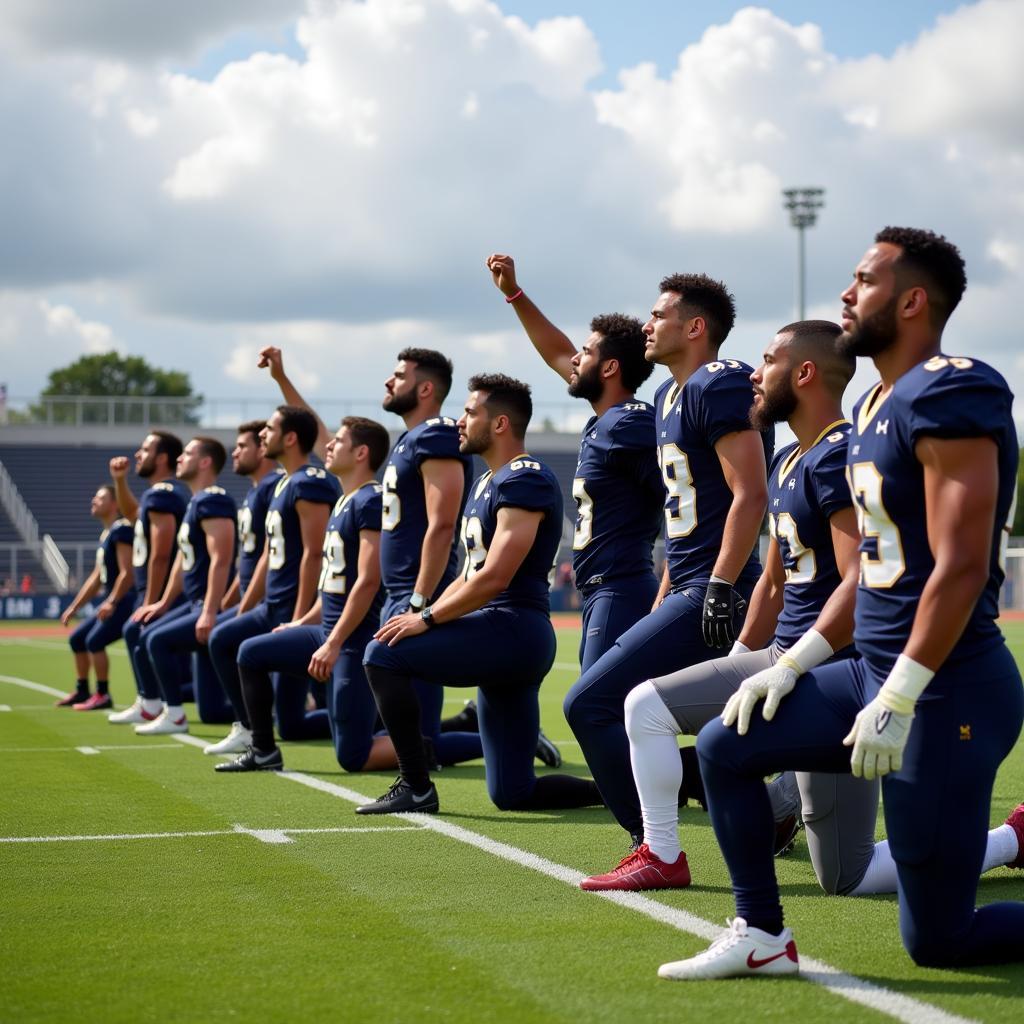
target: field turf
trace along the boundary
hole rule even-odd
[[[326,742],[283,745],[288,773],[219,777],[199,748],[168,737],[142,738],[104,716],[54,709],[52,692],[69,689],[72,665],[65,641],[51,632],[0,627],[0,877],[4,894],[0,906],[0,1021],[254,1021],[535,1022],[765,1020],[1021,1021],[1024,1002],[1024,964],[950,972],[914,968],[900,945],[895,898],[827,899],[815,883],[802,836],[792,854],[776,863],[789,923],[795,930],[803,966],[801,978],[692,984],[666,983],[654,975],[660,962],[696,953],[733,911],[728,879],[706,815],[695,807],[681,811],[681,834],[696,881],[690,890],[607,899],[575,888],[580,874],[609,869],[625,852],[624,836],[603,809],[535,814],[497,812],[485,796],[482,762],[445,770],[438,778],[442,815],[366,820],[353,814],[353,801],[383,793],[393,774],[344,775]],[[586,770],[561,713],[561,697],[573,680],[577,630],[561,630],[558,661],[542,692],[543,728],[561,745],[568,771]],[[993,825],[1024,797],[1024,741],[1002,767],[992,802]],[[1024,898],[1024,873],[999,868],[980,881],[979,902]],[[121,645],[112,650],[112,691],[120,707],[134,694]],[[1024,663],[1024,622],[1005,626],[1019,662]],[[224,735],[224,728],[193,723],[192,736],[207,741]],[[951,806],[940,828],[957,828],[957,808]],[[463,694],[450,690],[449,712],[459,708]]]

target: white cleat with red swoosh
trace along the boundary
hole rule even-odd
[[[786,928],[777,937],[748,925],[743,918],[734,918],[729,923],[729,929],[705,951],[691,958],[664,964],[658,970],[659,977],[671,980],[705,980],[749,976],[794,974],[799,971],[798,955],[791,930]]]

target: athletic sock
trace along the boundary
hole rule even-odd
[[[102,696],[109,695],[109,682],[106,680],[97,680],[97,693]]]
[[[604,803],[597,785],[591,780],[560,774],[538,776],[533,791],[527,799],[516,804],[516,810],[566,809],[600,805]]]
[[[995,867],[1005,865],[1015,860],[1020,852],[1016,831],[1009,825],[1005,823],[989,831],[987,844],[982,869],[983,874]]]
[[[428,791],[431,785],[428,761],[421,731],[420,706],[411,679],[403,674],[371,664],[366,664],[366,674],[384,724],[395,747],[402,779],[418,794]]]
[[[268,672],[239,662],[238,673],[241,683],[241,694],[243,698],[248,720],[247,726],[251,729],[253,747],[262,752],[273,751],[275,747],[273,728],[273,714],[274,694],[273,685]]]
[[[168,716],[172,721],[177,722],[186,716],[185,715],[184,708],[180,705],[166,705],[166,711]]]
[[[678,835],[678,805],[680,786],[684,777],[683,764],[677,739],[680,727],[651,682],[644,682],[629,695],[626,707],[626,727],[630,742],[630,755],[643,817],[643,838],[653,853],[666,863],[675,863],[681,850]]]
[[[80,678],[76,680],[76,693],[81,696],[86,697],[89,695],[88,680],[87,678]]]
[[[155,716],[159,714],[163,709],[164,705],[162,700],[151,698],[141,697],[142,705],[142,709],[148,714]]]
[[[857,896],[897,892],[897,869],[890,850],[888,839],[875,844],[874,850],[864,875],[858,884],[846,895]]]

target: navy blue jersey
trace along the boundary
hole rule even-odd
[[[133,545],[133,528],[128,519],[122,517],[117,519],[101,533],[96,551],[96,567],[98,571],[101,588],[100,595],[101,599],[109,595],[120,572],[117,556],[117,545],[120,543]]]
[[[294,603],[298,593],[299,571],[303,550],[300,520],[295,505],[301,500],[333,507],[339,496],[340,488],[336,478],[321,468],[306,463],[291,475],[278,478],[265,520],[266,542],[268,557],[265,598],[270,604]]]
[[[856,606],[855,644],[873,668],[886,673],[907,642],[923,587],[935,564],[927,538],[923,468],[913,453],[917,439],[929,436],[943,439],[989,437],[998,445],[999,484],[991,547],[989,579],[961,636],[950,655],[947,665],[976,654],[988,645],[1003,643],[997,624],[999,590],[1004,578],[1002,555],[1014,509],[1018,450],[1011,410],[1013,396],[1001,375],[984,363],[969,358],[937,356],[915,366],[896,381],[888,395],[880,398],[881,384],[875,386],[856,404],[847,469],[861,527],[861,577]]]
[[[502,508],[520,508],[543,513],[534,542],[507,588],[490,601],[485,607],[515,606],[533,608],[548,612],[550,579],[561,539],[563,506],[558,480],[549,468],[525,453],[512,460],[493,474],[486,472],[472,484],[462,523],[462,542],[465,549],[464,578],[468,579],[484,565],[497,525],[497,513]]]
[[[221,486],[212,485],[193,495],[179,528],[177,540],[182,560],[183,582],[183,592],[188,601],[202,601],[206,591],[210,564],[210,557],[205,530],[202,524],[204,520],[222,518],[229,520],[234,528],[236,520],[236,508],[232,499]],[[237,544],[237,531],[233,531],[235,539],[231,555],[232,564]]]
[[[132,563],[134,569],[136,589],[142,594],[146,590],[150,553],[151,531],[150,514],[154,512],[174,515],[176,533],[192,495],[186,484],[176,479],[168,479],[150,487],[141,496],[134,528]],[[176,541],[170,552],[172,563],[176,548]]]
[[[749,379],[752,369],[738,360],[713,361],[696,370],[681,388],[672,378],[660,386],[654,398],[659,456],[665,490],[666,552],[672,589],[708,581],[721,547],[725,521],[733,499],[714,446],[724,435],[750,429],[749,414],[755,393]],[[753,582],[761,572],[756,547],[736,581]],[[763,432],[766,462],[770,461],[774,431]]]
[[[284,470],[279,468],[267,474],[247,492],[243,504],[238,508],[237,519],[239,551],[238,568],[240,592],[244,595],[263,551],[265,539],[265,519],[274,491],[281,479]]]
[[[631,401],[615,405],[599,417],[591,417],[583,431],[573,489],[577,510],[573,547],[573,565],[578,587],[619,577],[653,572],[652,548],[661,526],[664,494],[655,441],[654,414],[652,407],[643,402]]]
[[[802,456],[796,442],[778,453],[769,470],[768,527],[778,546],[785,572],[783,605],[774,637],[782,648],[788,649],[815,623],[822,608],[842,579],[836,564],[830,521],[835,513],[853,504],[846,478],[847,444],[851,429],[848,421],[841,420],[827,426]]]
[[[322,626],[327,633],[334,627],[341,615],[349,593],[357,580],[360,537],[361,530],[381,531],[382,507],[382,486],[376,483],[367,483],[338,499],[328,523],[324,542],[322,568],[319,583],[322,612]],[[383,603],[383,588],[378,593],[364,620],[378,621]]]
[[[472,458],[460,453],[456,421],[448,417],[436,417],[427,420],[401,435],[392,449],[382,477],[383,503],[381,550],[382,583],[391,595],[404,594],[413,592],[420,565],[423,539],[427,528],[427,518],[421,465],[429,459],[458,459],[462,465],[464,480],[461,514],[472,482]],[[440,584],[441,589],[453,580],[456,572],[458,539],[454,534],[448,566]]]

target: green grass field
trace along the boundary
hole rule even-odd
[[[577,890],[578,873],[609,869],[624,852],[623,834],[604,810],[527,814],[497,812],[485,797],[482,762],[445,770],[437,779],[443,814],[426,820],[357,818],[352,801],[383,792],[393,775],[344,775],[326,742],[284,745],[288,773],[219,777],[200,750],[167,737],[144,738],[99,716],[54,709],[52,694],[26,687],[25,681],[64,692],[72,681],[71,660],[64,641],[51,635],[15,636],[0,629],[0,760],[3,778],[0,824],[1,1021],[204,1021],[213,1019],[479,1022],[785,1020],[1021,1021],[1024,965],[945,972],[914,968],[900,945],[895,898],[828,899],[817,888],[801,836],[793,853],[777,863],[789,923],[796,933],[804,971],[800,978],[674,985],[656,978],[658,964],[698,952],[708,941],[691,930],[723,925],[733,911],[729,883],[706,814],[691,808],[681,811],[681,833],[695,879],[692,888],[663,895],[603,897]],[[558,661],[542,692],[543,727],[562,747],[569,771],[586,771],[561,712],[561,697],[573,680],[577,632],[561,631]],[[1024,742],[1003,765],[993,799],[993,825],[1024,797]],[[1024,898],[1024,874],[1000,868],[983,877],[979,902]],[[112,650],[112,692],[121,707],[134,692],[121,645]],[[1024,622],[1006,626],[1019,662],[1024,663]],[[223,735],[224,728],[193,723],[192,735],[206,741]],[[956,828],[956,807],[950,807],[946,827]],[[454,711],[462,695],[449,690]]]

